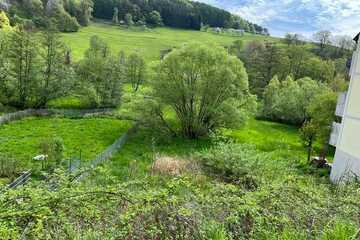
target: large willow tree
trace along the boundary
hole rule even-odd
[[[186,45],[180,49],[172,52],[160,63],[158,75],[153,82],[154,95],[157,100],[166,107],[164,109],[170,108],[175,112],[181,134],[190,138],[196,138],[207,134],[214,129],[221,127],[230,127],[243,123],[250,109],[254,107],[255,102],[253,97],[249,94],[247,73],[241,61],[227,53],[224,48],[211,45],[209,46],[194,43]],[[175,129],[173,132],[179,133]]]

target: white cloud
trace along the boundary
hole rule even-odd
[[[220,7],[224,7],[232,12],[241,16],[251,21],[268,27],[275,32],[279,31],[283,33],[287,31],[292,32],[298,32],[309,36],[314,31],[323,29],[330,30],[336,34],[343,34],[354,35],[360,31],[360,0],[200,0]]]

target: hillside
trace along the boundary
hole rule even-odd
[[[264,40],[277,41],[276,38],[260,35],[245,33],[245,35],[240,37],[227,34],[217,34],[209,32],[204,32],[192,30],[169,28],[156,28],[143,31],[138,28],[129,29],[104,23],[94,22],[90,26],[82,28],[77,33],[67,33],[62,35],[65,42],[72,50],[73,56],[76,59],[81,59],[85,51],[89,46],[89,41],[91,36],[98,35],[109,45],[113,52],[118,52],[121,50],[128,52],[134,50],[138,50],[142,52],[146,60],[155,60],[159,59],[161,50],[165,50],[169,48],[181,46],[183,44],[190,41],[195,41],[205,43],[214,43],[225,46],[230,44],[236,40],[242,39],[245,43],[254,40]]]
[[[41,29],[56,27],[60,32],[77,32],[81,26],[87,26],[93,17],[112,21],[117,24],[124,23],[129,26],[163,26],[187,29],[199,30],[204,26],[227,28],[241,29],[247,32],[268,35],[268,29],[248,21],[239,16],[234,15],[227,11],[207,4],[185,0],[155,0],[147,1],[129,0],[125,1],[119,0],[110,1],[106,0],[46,0],[42,1],[36,0],[26,0],[28,1],[16,0],[11,1],[5,0],[0,0],[0,12],[5,11],[9,19],[12,26],[21,25],[28,29],[32,29],[36,28]],[[2,24],[0,20],[0,29]]]
[[[90,0],[16,0],[16,15],[7,3],[8,12],[0,11],[0,239],[35,239],[216,240],[340,240],[359,239],[360,190],[358,182],[337,189],[328,179],[334,151],[329,145],[330,129],[336,119],[337,93],[346,90],[348,71],[346,64],[351,53],[349,49],[305,42],[296,34],[289,34],[283,39],[270,37],[257,26],[222,10],[186,0],[93,0],[94,10]],[[43,19],[57,22],[58,30],[50,24]],[[50,9],[50,15],[41,15]],[[242,24],[250,28],[241,30]]]

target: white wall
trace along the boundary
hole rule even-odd
[[[338,140],[334,163],[331,174],[332,181],[336,182],[343,178],[346,179],[346,175],[351,177],[355,175],[360,177],[360,60],[360,47],[359,45],[357,51],[354,52],[351,70],[351,80],[347,96],[344,115],[341,126],[340,134]]]

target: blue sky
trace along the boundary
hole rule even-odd
[[[311,37],[314,32],[320,30],[330,30],[336,35],[346,35],[355,36],[360,30],[360,0],[198,0],[230,11],[241,16],[246,19],[259,24],[268,28],[271,34],[277,36],[282,36],[287,32],[302,34],[307,37]]]

